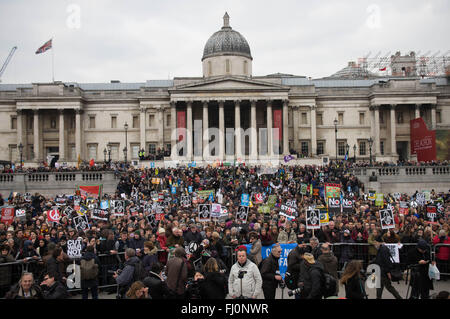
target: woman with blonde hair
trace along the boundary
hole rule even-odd
[[[224,274],[219,271],[219,266],[216,259],[211,256],[207,261],[204,266],[204,280],[200,287],[200,294],[202,299],[225,299],[228,291],[227,284],[227,279]]]
[[[126,294],[126,298],[129,299],[151,299],[151,298],[148,293],[148,289],[141,281],[137,281],[133,283],[129,289]]]
[[[346,266],[343,274],[341,278],[340,283],[345,286],[346,299],[363,299],[367,297],[364,287],[365,282],[363,281],[361,273],[362,265],[360,261],[356,260],[351,260]]]

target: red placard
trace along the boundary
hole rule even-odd
[[[1,211],[1,222],[6,224],[7,225],[11,225],[14,220],[15,215],[15,211],[14,207],[3,207]]]
[[[274,108],[273,111],[273,126],[274,130],[273,140],[277,140],[281,141],[282,139],[283,134],[282,117],[282,110],[278,108]],[[278,133],[278,134],[276,133],[277,131]]]
[[[417,154],[417,160],[420,162],[426,161],[425,162],[436,160],[436,140],[435,131],[428,129],[425,123],[422,118],[418,118],[410,121],[410,128],[411,150],[411,154]]]
[[[61,217],[61,215],[58,210],[54,209],[56,210],[51,210],[47,211],[47,219],[50,223],[51,222],[59,223],[59,221]]]

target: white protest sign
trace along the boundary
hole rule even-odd
[[[71,258],[80,258],[81,256],[81,250],[82,248],[81,239],[76,239],[78,240],[68,240],[67,243],[67,255]]]
[[[391,255],[394,262],[395,263],[400,263],[399,249],[401,249],[403,245],[400,243],[396,244],[385,244],[385,246],[389,248],[390,252]]]
[[[383,229],[388,229],[395,228],[394,218],[393,213],[391,210],[386,210],[380,210],[379,213],[380,213],[381,227]]]

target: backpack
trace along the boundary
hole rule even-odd
[[[91,260],[82,259],[80,263],[81,276],[81,280],[91,280],[96,278],[98,274],[98,266],[95,262],[95,258],[89,259]]]
[[[323,270],[321,271],[322,277],[322,286],[321,288],[323,297],[325,298],[336,295],[337,285],[337,280],[331,275]]]
[[[147,277],[147,273],[141,261],[140,261],[134,264],[133,281],[133,282],[138,281],[142,281],[143,279]]]

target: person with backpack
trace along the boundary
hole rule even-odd
[[[188,272],[185,260],[185,248],[177,247],[174,252],[174,257],[170,258],[167,262],[166,269],[167,280],[166,282],[171,294],[170,299],[183,299],[185,295],[185,284],[187,280],[187,276]]]
[[[98,299],[98,277],[99,267],[100,263],[98,257],[95,255],[93,246],[90,245],[86,247],[86,251],[80,262],[81,279],[82,299],[88,299],[89,288],[92,295],[92,299]]]
[[[333,292],[333,279],[335,284],[335,280],[331,275],[325,274],[323,266],[321,263],[315,261],[314,256],[310,253],[305,253],[303,256],[306,276],[300,275],[303,280],[303,286],[305,299],[322,299],[323,296],[327,297],[332,295],[335,291],[335,285]]]
[[[292,249],[287,258],[287,270],[285,278],[286,285],[288,289],[295,290],[300,287],[298,286],[299,280],[301,267],[303,263],[303,256],[306,251],[307,247],[304,242],[303,238],[297,238],[297,246],[293,249]],[[301,294],[297,292],[295,294],[295,299],[300,299]]]
[[[317,261],[323,265],[324,267],[325,273],[329,274],[335,278],[337,282],[338,280],[338,271],[337,273],[338,265],[338,260],[336,256],[335,257],[332,251],[331,251],[329,243],[325,243],[320,247],[322,254],[318,257]],[[332,295],[338,296],[339,290],[339,286],[340,285],[336,284],[336,292]]]
[[[124,268],[115,272],[113,276],[119,286],[119,292],[118,297],[122,298],[128,290],[133,282],[145,279],[145,273],[144,268],[140,259],[136,255],[135,249],[129,248],[125,249],[125,259]]]

